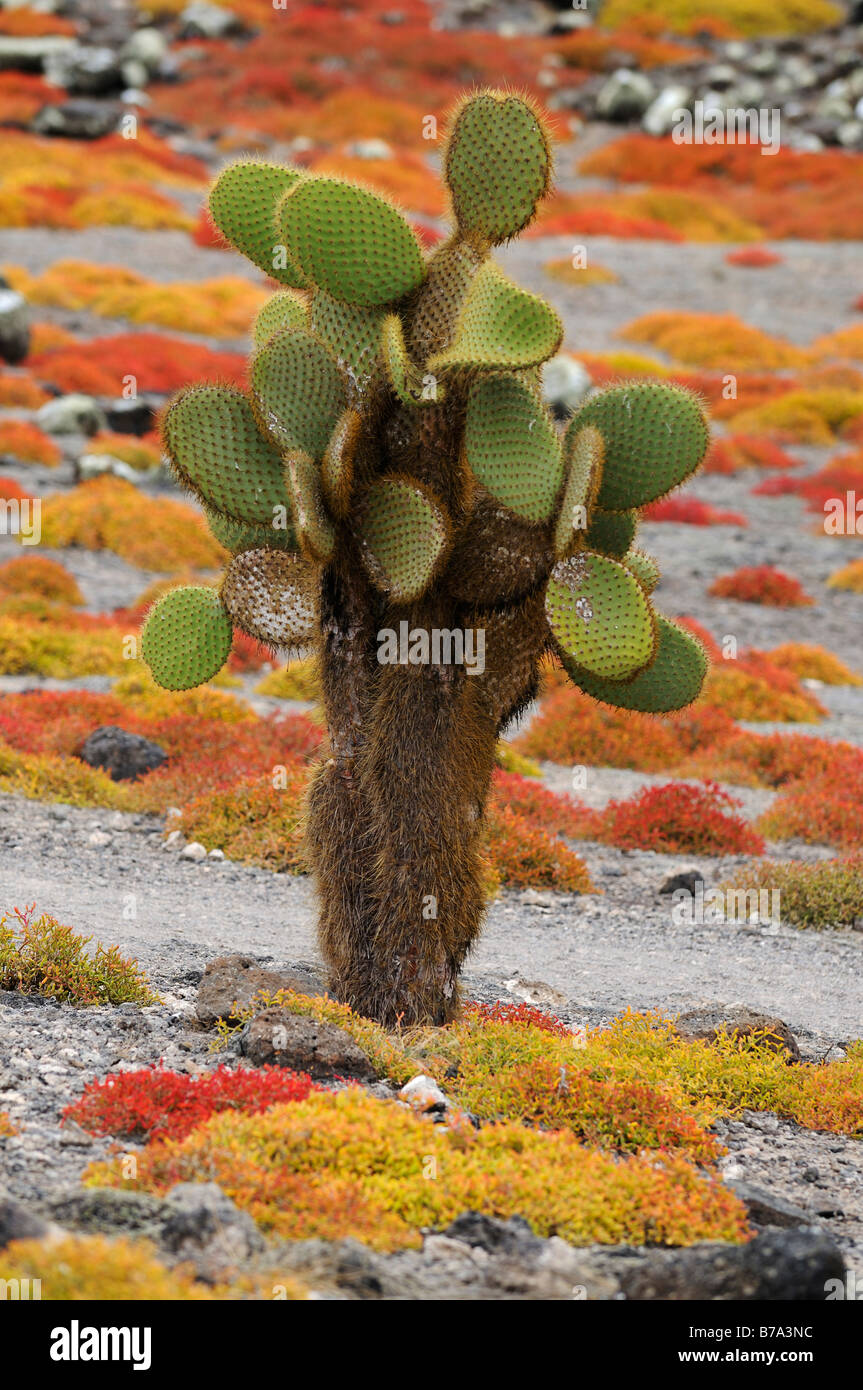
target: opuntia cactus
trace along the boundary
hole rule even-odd
[[[488,90],[464,100],[452,115],[443,161],[455,229],[426,257],[409,223],[389,200],[354,183],[259,162],[238,162],[221,173],[209,197],[212,217],[230,242],[281,284],[256,321],[248,392],[211,385],[188,388],[168,408],[163,435],[177,477],[203,504],[215,537],[234,554],[218,590],[181,588],[162,597],[148,618],[142,651],[159,683],[176,691],[210,679],[227,657],[232,626],[289,653],[313,648],[317,655],[329,734],[329,752],[313,776],[307,807],[307,846],[320,897],[320,941],[334,995],[384,1024],[446,1021],[458,1009],[458,972],[480,928],[485,900],[482,848],[484,816],[499,734],[535,697],[542,656],[555,652],[575,685],[612,706],[654,712],[678,709],[697,696],[707,667],[704,652],[690,635],[653,612],[651,595],[660,575],[653,559],[632,548],[639,508],[670,491],[698,468],[709,438],[698,398],[676,387],[641,382],[600,391],[559,431],[541,393],[541,367],[561,346],[562,324],[549,304],[515,285],[490,258],[491,249],[523,231],[549,187],[552,162],[548,130],[530,100]],[[459,660],[463,635],[475,634],[485,662]]]

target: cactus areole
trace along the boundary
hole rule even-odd
[[[306,846],[320,898],[320,942],[333,995],[383,1024],[447,1021],[458,1008],[458,972],[481,927],[485,896],[482,850],[484,819],[498,736],[536,694],[540,659],[553,652],[577,687],[613,706],[655,713],[680,708],[697,696],[707,667],[703,650],[691,636],[654,612],[651,595],[660,575],[651,558],[632,547],[639,510],[693,474],[705,454],[709,432],[700,402],[685,390],[643,381],[600,391],[560,431],[542,398],[541,365],[561,347],[562,323],[548,303],[515,285],[490,258],[492,249],[525,229],[550,186],[550,135],[533,103],[508,92],[486,91],[463,100],[450,119],[444,162],[454,231],[427,256],[401,212],[388,199],[354,183],[255,161],[234,163],[221,173],[210,194],[211,215],[228,241],[282,285],[257,316],[247,393],[220,385],[192,386],[173,400],[164,422],[164,441],[178,481],[200,499],[215,537],[234,555],[218,588],[175,588],[147,616],[142,652],[157,682],[174,691],[212,679],[227,657],[234,626],[287,654],[313,650],[319,665],[330,747],[310,782]]]

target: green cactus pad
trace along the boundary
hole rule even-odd
[[[368,308],[393,303],[418,287],[424,277],[424,264],[418,240],[401,213],[386,199],[355,184],[329,177],[314,177],[301,180],[283,197],[278,211],[287,251],[309,281],[339,300]]]
[[[654,558],[641,551],[635,550],[628,553],[623,557],[621,562],[626,566],[639,582],[646,593],[650,594],[657,586],[662,576],[658,564]]]
[[[313,295],[311,315],[311,330],[329,350],[348,382],[352,397],[363,396],[378,379],[382,371],[381,344],[381,331],[385,313],[382,309],[360,307],[342,302],[319,290]]]
[[[285,488],[280,455],[259,431],[249,400],[237,389],[219,386],[194,386],[181,393],[169,407],[162,430],[165,446],[178,480],[210,508],[240,522],[268,526],[287,509],[290,514],[290,500]]]
[[[285,267],[278,265],[281,234],[277,232],[276,208],[283,195],[303,177],[297,170],[261,161],[241,161],[227,167],[219,176],[210,193],[209,208],[214,221],[226,239],[253,263],[278,282],[294,288],[306,288],[308,284],[300,269],[288,255]]]
[[[210,587],[180,587],[167,592],[149,612],[142,632],[142,656],[157,683],[167,690],[178,691],[194,688],[212,679],[225,663],[230,651],[233,635],[232,624],[217,591]]]
[[[317,628],[316,614],[319,580],[314,568],[298,556],[268,549],[246,551],[234,558],[224,576],[221,588],[222,601],[233,623],[249,635],[273,647],[294,648],[305,646],[314,640]]]
[[[605,442],[605,457],[601,487],[597,499],[598,505],[608,510],[628,510],[654,501],[684,481],[699,466],[708,445],[709,431],[703,410],[697,398],[684,389],[653,382],[637,382],[604,390],[591,397],[576,415],[570,425],[570,431],[590,424],[599,429]]]
[[[411,356],[416,363],[425,363],[434,355],[441,352],[451,341],[468,289],[485,256],[468,242],[456,239],[440,243],[428,258],[426,279],[411,302],[409,315],[405,313],[405,334]]]
[[[260,348],[279,332],[285,329],[307,329],[309,325],[309,305],[307,299],[298,293],[286,290],[274,294],[264,305],[255,319],[252,332],[255,345]]]
[[[497,500],[517,515],[530,522],[540,523],[550,518],[563,478],[563,462],[560,442],[548,409],[529,388],[515,376],[500,374],[481,378],[472,386],[468,400],[464,436],[464,449],[467,462],[478,482]]]
[[[600,483],[604,451],[602,437],[595,428],[588,426],[573,433],[568,433],[564,441],[564,457],[568,472],[560,511],[555,529],[554,543],[556,558],[566,558],[583,546],[589,518]]]
[[[227,550],[233,554],[252,549],[268,548],[282,550],[292,550],[296,548],[296,537],[294,529],[287,517],[282,525],[259,526],[237,522],[209,508],[205,508],[205,516],[212,535]]]
[[[362,556],[372,580],[397,603],[409,602],[421,596],[427,589],[440,569],[448,549],[451,526],[442,506],[428,491],[411,478],[392,476],[376,480],[369,488],[357,530]]]
[[[362,426],[362,418],[356,410],[348,408],[340,417],[328,442],[321,466],[321,483],[327,506],[335,518],[342,521],[349,512],[357,450],[360,442]]]
[[[589,524],[585,537],[585,548],[618,558],[624,556],[631,546],[637,527],[638,515],[635,510],[623,512],[606,511],[599,507],[594,507],[590,514]]]
[[[346,390],[336,364],[325,347],[312,334],[299,330],[286,330],[272,339],[254,355],[251,368],[251,396],[257,419],[276,447],[282,451],[298,449],[317,459],[321,459],[336,422],[346,404]]]
[[[542,298],[517,287],[493,262],[485,262],[476,273],[465,297],[452,342],[448,348],[429,359],[428,368],[432,372],[480,368],[497,369],[535,367],[554,355],[559,348],[563,332],[561,321],[553,309]]]
[[[311,559],[321,563],[328,563],[332,558],[335,547],[335,531],[325,508],[318,465],[309,455],[300,451],[294,451],[287,454],[285,460],[285,476],[292,495],[294,520],[297,534],[303,552]]]
[[[381,336],[381,350],[389,382],[398,399],[408,405],[425,405],[422,394],[422,375],[410,359],[406,346],[402,321],[396,313],[384,317]],[[437,392],[435,401],[442,399],[442,393]]]
[[[596,699],[621,709],[657,714],[684,708],[699,696],[709,665],[704,648],[693,636],[662,616],[657,614],[658,639],[656,655],[651,664],[629,681],[616,681],[598,678],[563,654],[563,664],[574,684]]]
[[[444,174],[451,193],[454,214],[461,234],[497,244],[513,237],[533,219],[538,202],[548,191],[552,161],[549,140],[537,110],[527,101],[514,95],[487,92],[468,98],[454,114],[445,155]]]
[[[651,610],[643,590],[627,569],[608,557],[582,551],[559,563],[553,571],[546,594],[546,611],[550,627],[562,652],[578,665],[605,679],[622,680],[634,675],[653,658],[656,636]]]

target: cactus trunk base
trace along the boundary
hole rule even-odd
[[[377,664],[376,648],[360,653],[349,601],[337,620],[332,607],[325,625],[339,638],[325,645],[323,677],[334,755],[319,769],[308,799],[307,846],[320,897],[319,939],[333,994],[359,1012],[388,1026],[447,1022],[458,1010],[458,973],[480,929],[486,902],[481,841],[484,810],[494,762],[497,728],[483,696],[483,678],[454,665]],[[348,632],[354,632],[354,684],[346,682],[343,658],[328,669],[327,650],[341,652]],[[411,613],[411,630],[433,627],[430,605],[420,605]]]

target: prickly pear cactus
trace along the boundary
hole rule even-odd
[[[703,651],[689,635],[654,612],[651,596],[660,576],[653,560],[633,547],[639,509],[691,476],[705,453],[709,431],[698,399],[677,387],[639,383],[600,391],[559,431],[541,396],[541,367],[561,346],[562,324],[550,305],[514,284],[490,258],[491,249],[523,231],[550,185],[549,133],[529,100],[491,90],[464,100],[451,119],[444,164],[454,223],[452,236],[426,257],[407,221],[388,200],[356,184],[258,162],[238,162],[222,172],[210,196],[211,214],[228,240],[281,284],[254,324],[248,393],[219,386],[190,387],[168,408],[163,435],[177,478],[202,502],[215,537],[234,554],[218,591],[182,588],[160,599],[146,623],[143,654],[160,684],[177,691],[212,678],[226,658],[232,625],[284,652],[313,648],[318,656],[331,745],[309,793],[307,842],[321,901],[320,936],[334,994],[384,1023],[446,1020],[457,1008],[457,973],[479,930],[483,909],[480,843],[497,736],[536,694],[541,657],[554,651],[577,687],[614,706],[656,712],[677,709],[696,697],[707,667]]]

